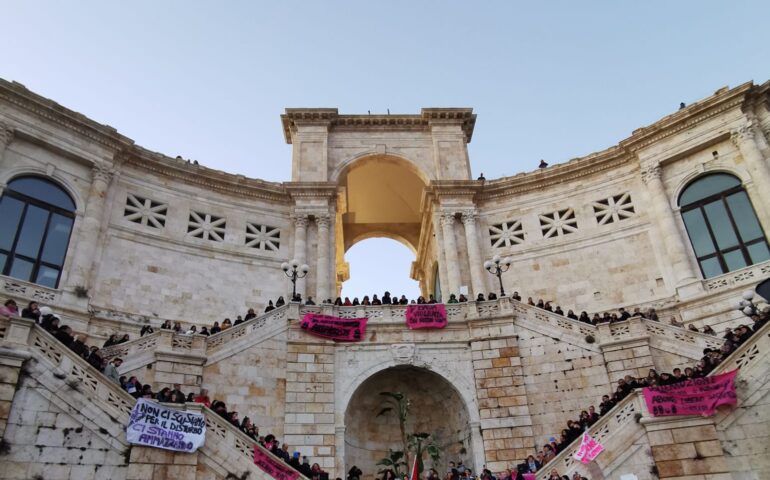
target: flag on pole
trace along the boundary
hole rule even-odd
[[[416,454],[415,457],[411,471],[411,473],[410,480],[418,480],[418,460]]]

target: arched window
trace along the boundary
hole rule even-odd
[[[60,187],[47,179],[31,176],[15,178],[7,186],[0,200],[0,274],[54,288],[58,286],[70,238],[76,210],[74,200]]]
[[[682,217],[704,278],[716,276],[770,259],[770,253],[766,239],[750,201],[738,178],[728,174],[718,173],[702,176],[686,187],[679,199]]]

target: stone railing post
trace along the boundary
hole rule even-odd
[[[2,342],[14,344],[25,345],[29,344],[29,336],[35,324],[34,320],[20,317],[8,317],[8,325],[5,337]]]
[[[642,377],[646,376],[650,368],[654,368],[648,335],[641,319],[636,318],[611,324],[606,323],[597,325],[599,348],[603,355],[610,381],[614,382],[627,375],[635,377]]]
[[[30,332],[34,324],[32,320],[16,317],[9,317],[5,337],[0,343],[0,439],[3,439],[4,434],[16,391],[20,372],[24,361],[32,357],[27,350],[16,347],[28,345]],[[4,319],[0,317],[0,322],[4,323]]]
[[[714,423],[714,417],[700,417],[696,416],[676,417],[651,417],[645,416],[640,420],[647,433],[651,448],[652,458],[655,463],[658,478],[662,479],[674,477],[682,478],[688,475],[696,475],[709,474],[709,476],[731,478],[726,457]]]

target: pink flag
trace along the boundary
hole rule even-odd
[[[602,444],[594,439],[586,432],[583,435],[580,446],[574,455],[575,459],[582,462],[583,464],[587,464],[594,460],[604,449]]]
[[[692,379],[669,385],[643,388],[643,393],[648,410],[653,416],[694,415],[709,416],[713,414],[717,406],[725,404],[737,404],[737,399],[734,382],[738,369],[722,374]]]

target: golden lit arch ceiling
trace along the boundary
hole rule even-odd
[[[425,183],[415,171],[413,167],[403,160],[385,155],[375,155],[356,161],[342,178],[347,208],[342,217],[346,250],[359,240],[379,236],[396,239],[416,251],[419,240],[421,219],[420,202]]]

